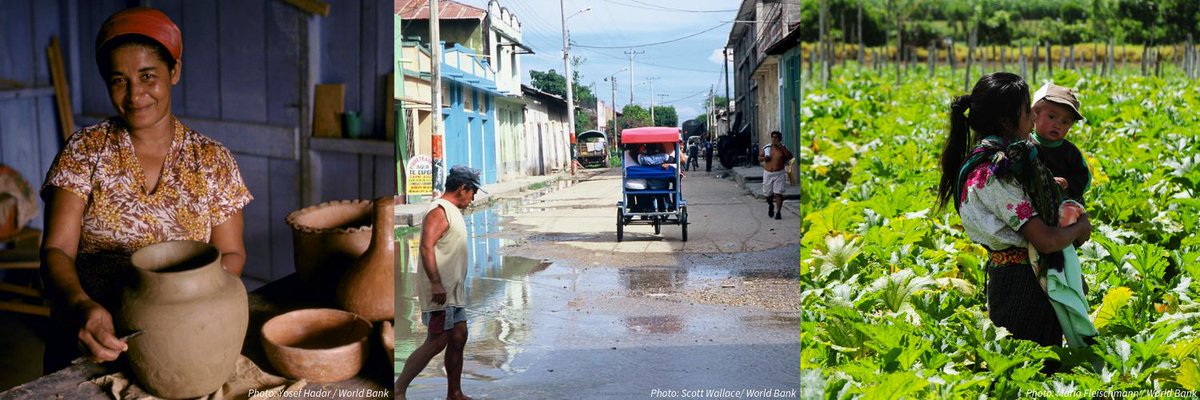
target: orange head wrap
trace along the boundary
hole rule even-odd
[[[150,38],[164,46],[175,60],[179,60],[182,52],[182,39],[180,30],[167,15],[158,10],[145,7],[135,7],[120,11],[109,17],[101,27],[96,40],[96,51],[98,52],[110,41],[122,35],[133,34],[143,35]]]

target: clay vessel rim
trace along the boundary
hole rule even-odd
[[[354,313],[342,310],[329,308],[313,308],[311,309],[300,309],[287,312],[271,318],[260,328],[260,333],[263,339],[272,345],[279,348],[294,352],[339,352],[364,345],[366,340],[371,336],[372,326],[370,321]],[[282,317],[288,316],[292,314],[310,314],[315,312],[326,313],[333,313],[343,315],[347,315],[352,317],[348,323],[355,324],[365,324],[366,328],[363,335],[356,339],[340,346],[321,348],[306,348],[283,344],[278,342],[267,333],[268,326]]]
[[[141,247],[129,256],[130,264],[136,271],[153,274],[164,275],[175,275],[179,276],[193,274],[202,274],[205,267],[220,261],[221,253],[216,247],[209,243],[191,240],[166,240]],[[152,268],[142,265],[138,262],[139,254],[143,255],[152,248],[162,247],[166,245],[178,245],[180,244],[192,244],[200,250],[193,255],[177,260],[171,264],[159,265]],[[185,269],[163,271],[162,269],[170,269],[183,262],[194,262],[198,265]],[[199,261],[191,261],[194,259],[202,259]]]
[[[372,225],[364,225],[348,228],[343,227],[331,228],[317,228],[301,224],[296,220],[301,216],[323,208],[335,205],[349,204],[358,205],[366,205],[369,209],[371,205],[369,200],[334,200],[320,203],[297,210],[293,211],[287,215],[286,221],[294,230],[310,234],[337,234],[356,233],[364,231],[371,231]]]

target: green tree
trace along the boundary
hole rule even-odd
[[[592,91],[591,87],[582,85],[583,76],[580,72],[582,65],[586,62],[586,58],[576,56],[571,58],[572,75],[574,91],[573,95],[576,103],[590,103],[594,104],[596,100],[596,96]]]
[[[675,127],[679,125],[678,115],[674,106],[654,106],[654,122],[653,126],[668,127]]]
[[[586,131],[595,129],[596,125],[596,121],[595,117],[591,111],[583,108],[577,108],[575,111],[575,134],[578,135],[578,134]]]
[[[565,78],[553,69],[545,72],[533,70],[530,71],[531,85],[532,86],[542,91],[564,97],[565,99]]]
[[[714,96],[715,109],[720,110],[725,110],[728,104],[728,98],[721,96]],[[696,120],[704,124],[707,120],[707,115],[711,112],[710,105],[708,101],[704,101],[701,105],[704,110],[705,110],[705,114],[702,114],[694,118]]]
[[[532,86],[542,91],[566,98],[566,86],[565,77],[561,74],[557,73],[553,68],[545,72],[533,70],[530,71],[531,85]],[[578,80],[581,76],[576,70],[572,75],[574,76],[573,87],[573,99],[576,104],[595,100],[595,96],[589,87],[580,85]]]
[[[728,98],[723,96],[714,96],[715,109],[725,109],[728,104]],[[704,102],[704,109],[708,112],[708,102]]]
[[[830,37],[835,41],[844,41],[848,43],[856,43],[857,27],[857,12],[858,0],[830,0],[828,4],[830,21]],[[875,5],[882,0],[863,0],[863,9],[862,30],[864,42],[868,46],[877,46],[886,43],[885,13]],[[799,25],[801,40],[807,42],[817,42],[819,35],[819,27],[815,22],[818,18],[819,9],[818,0],[800,0],[800,21],[815,21]],[[846,26],[839,26],[844,19]]]
[[[824,1],[829,10],[830,37],[837,42],[856,43],[858,3],[862,4],[862,24],[864,40],[868,46],[895,45],[899,35],[906,47],[928,45],[929,41],[948,37],[959,43],[965,41],[972,27],[979,29],[979,44],[1002,44],[1044,42],[1065,45],[1083,42],[1105,42],[1110,38],[1119,43],[1146,44],[1168,44],[1185,42],[1189,32],[1195,41],[1200,30],[1200,0],[1092,0],[1076,1],[1056,0],[799,0],[800,20],[813,22],[799,25],[801,41],[814,44],[818,39],[818,19],[820,3]]]
[[[987,17],[980,21],[978,34],[980,43],[993,44],[1009,44],[1013,39],[1012,35],[1013,25],[1011,14],[1007,11],[1003,10],[995,10]]]
[[[649,111],[637,104],[628,104],[623,107],[622,116],[620,119],[620,125],[621,129],[626,129],[640,127],[651,126]]]

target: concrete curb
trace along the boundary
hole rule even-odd
[[[748,182],[761,182],[764,169],[758,166],[753,166],[749,167],[736,167],[732,169],[732,175],[735,181],[737,181],[739,185],[744,185]]]

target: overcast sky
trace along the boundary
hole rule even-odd
[[[611,84],[603,79],[629,65],[628,52],[630,46],[666,41],[696,34],[688,38],[664,44],[633,48],[646,53],[634,57],[634,102],[647,107],[651,97],[647,78],[654,78],[655,104],[670,104],[676,107],[681,123],[703,113],[702,107],[711,86],[718,95],[724,95],[720,49],[726,44],[740,0],[693,0],[684,2],[655,0],[564,0],[565,8],[568,17],[579,10],[592,9],[569,18],[568,24],[572,45],[571,55],[585,57],[586,61],[580,69],[581,79],[575,84],[594,85],[597,96],[607,104],[611,101]],[[529,71],[554,69],[561,74],[564,70],[562,55],[562,27],[559,0],[500,0],[500,5],[516,15],[522,24],[523,41],[537,53],[522,56],[522,82],[529,84]],[[616,105],[622,107],[629,102],[629,70],[617,73]],[[456,0],[486,10],[488,0]],[[616,48],[586,48],[582,46],[620,47]]]

